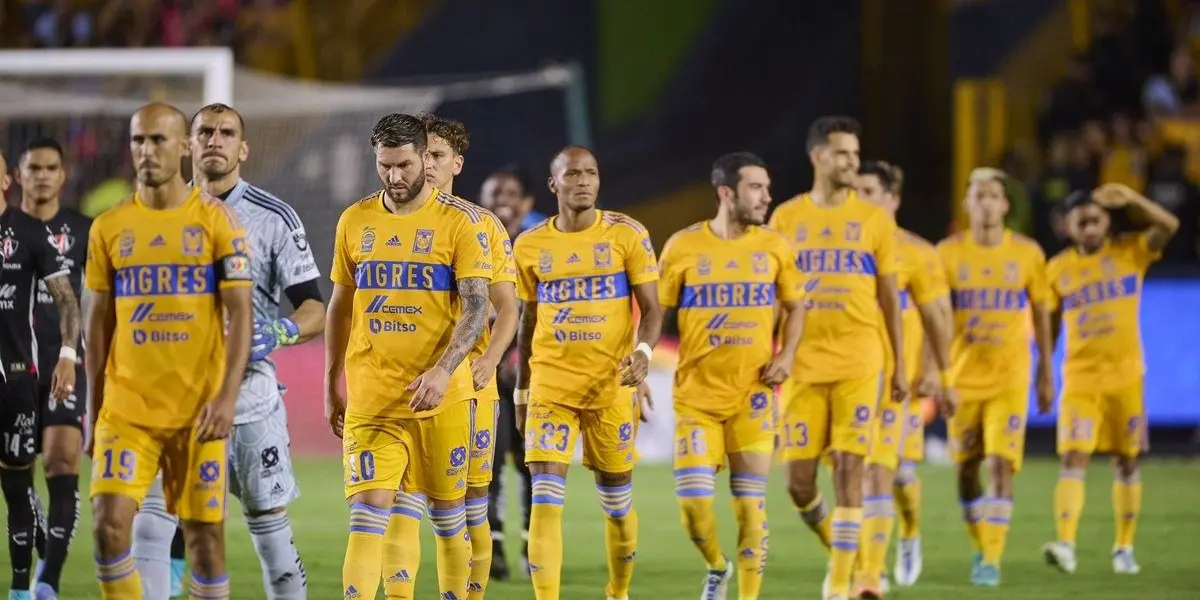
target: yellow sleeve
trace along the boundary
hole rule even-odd
[[[1062,291],[1057,288],[1061,273],[1064,268],[1062,257],[1056,257],[1048,262],[1046,269],[1047,287],[1048,294],[1045,303],[1047,310],[1055,311],[1058,307]]]
[[[223,288],[233,286],[247,286],[253,283],[249,248],[245,231],[233,210],[222,202],[216,202],[213,223],[214,246],[213,255],[220,266],[219,286]]]
[[[346,240],[348,214],[352,209],[343,212],[336,226],[334,241],[334,246],[330,277],[334,284],[350,287],[357,287],[355,279],[356,265],[351,255]]]
[[[491,227],[490,244],[492,252],[491,260],[493,268],[492,275],[492,283],[516,283],[517,277],[512,244],[506,231],[493,222]]]
[[[1149,231],[1143,231],[1136,234],[1132,244],[1132,253],[1133,257],[1140,269],[1144,271],[1152,264],[1160,259],[1163,254],[1159,251],[1155,251],[1150,248],[1149,243]]]
[[[778,298],[782,301],[788,302],[800,300],[804,295],[805,276],[800,270],[792,253],[790,245],[782,236],[776,236],[776,242],[773,246],[773,253],[780,262],[780,268],[776,282]]]
[[[93,291],[104,293],[111,291],[113,283],[113,270],[103,225],[106,221],[98,218],[90,227],[85,270],[86,288]]]
[[[897,228],[894,222],[880,211],[876,216],[874,225],[877,229],[877,242],[874,250],[877,266],[877,276],[895,275],[899,269],[899,265],[897,245]]]
[[[910,280],[909,286],[912,292],[914,301],[918,305],[923,305],[947,295],[949,291],[944,269],[936,253],[932,249],[922,248],[915,272]]]
[[[667,241],[659,260],[659,268],[660,278],[658,282],[658,295],[660,304],[664,306],[678,306],[680,291],[683,284],[685,269],[680,263],[680,252],[675,248],[677,238],[673,237]]]
[[[1035,246],[1030,246],[1028,253],[1029,282],[1027,291],[1032,304],[1043,304],[1047,305],[1051,303],[1046,260],[1043,252]]]
[[[784,207],[785,205],[781,205],[775,210],[771,214],[767,223],[767,227],[775,231],[786,234],[785,232],[786,222],[784,215]]]
[[[637,231],[630,227],[623,227],[628,231],[621,237],[625,244],[625,269],[631,286],[657,281],[659,277],[658,263],[651,239],[645,229],[641,228],[642,233],[639,241]]]
[[[454,241],[454,251],[452,261],[452,266],[457,280],[477,277],[487,279],[490,283],[493,273],[493,266],[491,262],[491,251],[490,240],[484,219],[477,223],[468,223],[464,215],[462,224]]]
[[[536,292],[538,283],[536,258],[530,260],[530,251],[525,250],[529,243],[529,237],[519,237],[514,250],[515,261],[517,269],[517,295],[520,300],[528,302],[537,302]]]

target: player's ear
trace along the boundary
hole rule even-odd
[[[238,158],[240,163],[243,163],[247,161],[249,154],[249,147],[248,142],[243,140],[244,141],[239,142],[239,147]]]
[[[464,164],[465,160],[462,155],[456,155],[454,158],[454,164],[453,175],[457,176],[461,174]]]
[[[9,188],[12,182],[12,178],[6,171],[3,176],[0,180],[0,192],[6,192]]]
[[[552,193],[557,194],[557,186],[553,176],[548,176],[547,180],[547,184],[549,189]]]

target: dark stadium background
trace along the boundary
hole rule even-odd
[[[441,103],[436,112],[465,122],[473,138],[465,167],[454,192],[473,199],[490,171],[515,163],[527,172],[543,214],[556,208],[544,184],[549,159],[564,143],[581,142],[593,147],[602,166],[602,206],[629,213],[647,225],[659,247],[674,230],[710,216],[715,203],[706,177],[714,157],[733,150],[755,151],[769,162],[776,203],[808,189],[812,179],[803,134],[814,117],[837,112],[855,116],[863,123],[863,156],[900,164],[906,173],[901,225],[935,241],[961,226],[960,204],[967,174],[974,166],[1001,166],[1011,175],[1012,227],[1037,239],[1051,254],[1063,246],[1055,209],[1067,190],[1124,180],[1180,215],[1184,228],[1147,283],[1142,313],[1149,373],[1146,390],[1154,455],[1187,458],[1200,444],[1200,276],[1200,98],[1194,61],[1175,86],[1184,108],[1176,115],[1159,114],[1143,105],[1145,84],[1170,70],[1171,59],[1200,53],[1200,2],[1184,0],[320,0],[216,0],[188,2],[132,0],[0,0],[0,44],[8,48],[232,46],[240,66],[291,78],[369,86],[434,86],[564,64],[583,78],[573,96],[559,89],[501,97],[487,96]],[[37,134],[65,132],[71,177],[65,202],[76,204],[103,183],[130,178],[123,120],[0,118],[0,147],[11,160]],[[312,455],[309,490],[335,487],[337,444],[321,417],[322,348],[318,342],[277,352],[297,452]],[[307,151],[347,132],[365,143],[366,131],[350,131],[331,113],[277,147],[253,147],[277,167],[247,166],[247,177],[267,190],[290,189]],[[333,224],[344,205],[316,192],[286,197],[305,221],[322,270],[328,272]],[[1174,493],[1193,498],[1192,509],[1162,509],[1157,518],[1186,518],[1196,535],[1194,509],[1200,478],[1191,462],[1156,477],[1175,482]],[[1031,418],[1029,453],[1049,457],[1053,450],[1052,420]],[[1054,465],[1036,460],[1029,478],[1043,487],[1034,503],[1048,505]],[[1181,570],[1155,590],[1160,598],[1199,580]],[[681,549],[684,575],[645,568],[646,577],[692,578]],[[331,492],[321,506],[303,509],[324,517],[338,504]],[[1107,520],[1103,486],[1088,510]],[[667,508],[665,537],[684,542]],[[961,545],[953,522],[945,526],[948,547]],[[1096,584],[1091,597],[1128,597]],[[371,165],[366,164],[360,193],[372,192]],[[927,597],[957,597],[949,583]],[[948,487],[937,501],[953,512]],[[334,551],[323,568],[334,570],[341,557]],[[245,597],[258,597],[251,571]],[[7,193],[9,204],[20,201],[16,186]],[[1119,136],[1123,121],[1136,135]],[[1162,521],[1146,530],[1170,531]],[[668,485],[659,490],[670,507]]]

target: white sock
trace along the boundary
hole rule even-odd
[[[297,549],[293,541],[292,529],[286,512],[247,517],[247,524],[262,568],[264,584],[268,600],[305,600],[307,596],[307,577]]]
[[[143,588],[143,600],[170,600],[171,583],[171,565],[170,552],[171,544],[178,522],[177,518],[167,512],[163,498],[152,493],[147,495],[139,511],[134,517],[132,553]]]

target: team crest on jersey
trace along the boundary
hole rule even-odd
[[[605,268],[610,267],[612,263],[611,256],[611,248],[609,242],[605,242],[601,243],[597,243],[593,245],[593,250],[594,266],[597,268]]]
[[[298,250],[303,251],[308,250],[308,244],[305,232],[303,231],[294,231],[292,234],[292,239]]]
[[[1005,263],[1004,274],[1004,279],[1006,283],[1014,284],[1019,282],[1020,276],[1018,263],[1010,261]]]
[[[365,226],[362,231],[360,238],[360,251],[363,253],[372,253],[376,235],[373,228],[369,226]]]
[[[957,278],[961,282],[967,281],[970,277],[970,268],[965,264],[960,264],[958,268]]]
[[[66,255],[74,245],[75,241],[75,237],[71,233],[70,226],[64,223],[57,234],[50,232],[47,238],[51,245],[56,248],[60,255]]]
[[[1100,262],[1101,273],[1106,277],[1113,277],[1116,273],[1116,266],[1112,256],[1104,256]]]
[[[644,250],[648,253],[652,255],[654,254],[654,249],[653,244],[649,236],[645,236],[647,237],[643,237],[641,243]]]
[[[1070,282],[1070,276],[1065,272],[1060,275],[1059,283],[1060,287],[1065,290],[1069,288]]]
[[[0,237],[0,254],[6,260],[11,259],[16,253],[19,247],[19,242],[16,238],[14,230],[11,227],[6,229]]]
[[[476,236],[477,241],[484,252],[488,252],[489,248],[489,242],[487,234],[484,232],[479,232]]]
[[[414,239],[412,250],[413,254],[423,254],[427,255],[431,253],[433,243],[434,231],[429,229],[418,229]],[[484,236],[481,232],[479,235]]]
[[[752,269],[755,274],[766,274],[769,270],[769,262],[766,253],[760,252],[756,252],[752,254]]]
[[[538,263],[538,268],[540,273],[545,274],[549,273],[553,267],[553,258],[552,253],[548,250],[542,250],[539,256]]]
[[[183,233],[182,250],[185,255],[194,256],[202,255],[204,242],[204,234],[202,228],[195,226],[188,226],[183,229]]]
[[[808,234],[807,225],[802,224],[797,227],[795,234],[795,241],[799,242],[803,242],[807,241]]]
[[[861,224],[857,222],[848,222],[846,226],[845,235],[845,240],[849,242],[858,242],[861,238]]]
[[[513,252],[512,241],[506,238],[503,243],[503,248],[506,255],[511,257]]]
[[[697,261],[697,270],[699,275],[703,276],[707,276],[711,274],[711,269],[712,267],[710,259],[705,255],[700,255]]]
[[[134,250],[135,240],[132,230],[124,229],[121,234],[119,244],[119,256],[122,258],[127,258],[131,256]]]
[[[232,241],[232,246],[235,254],[245,255],[249,254],[248,253],[247,245],[245,237],[240,237],[235,237]]]

